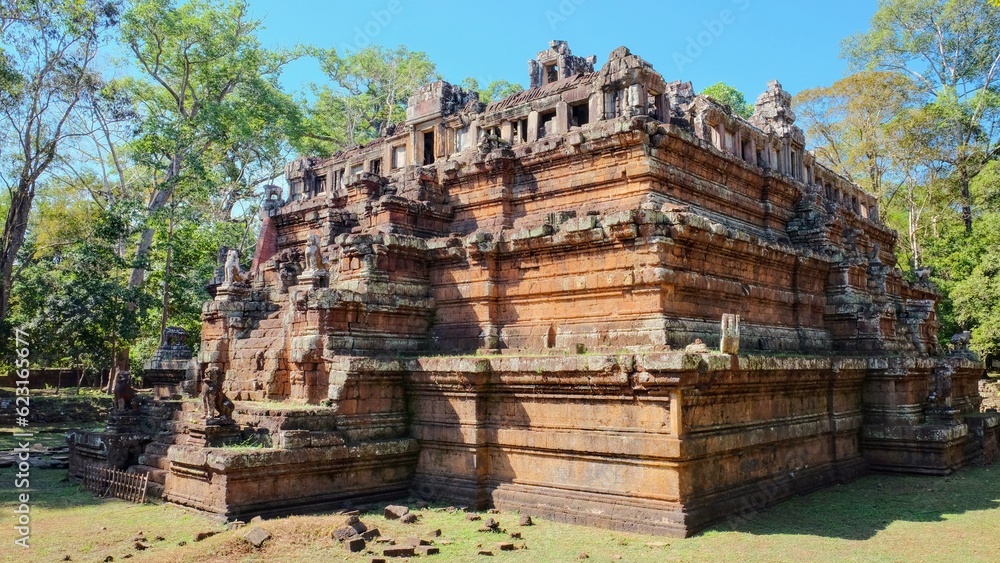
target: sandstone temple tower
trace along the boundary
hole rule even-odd
[[[621,46],[600,66],[556,40],[529,64],[531,89],[484,106],[475,94],[439,81],[410,97],[405,120],[380,138],[325,159],[302,157],[286,166],[289,194],[270,189],[262,211],[264,226],[251,264],[245,263],[217,279],[205,308],[198,372],[214,367],[225,374],[223,391],[235,403],[234,430],[264,439],[265,449],[227,448],[198,425],[191,407],[181,402],[171,424],[173,440],[141,455],[142,470],[159,471],[164,499],[234,518],[407,496],[483,508],[495,506],[579,523],[684,536],[726,515],[751,510],[872,470],[940,474],[997,453],[997,414],[980,414],[976,381],[984,368],[966,351],[939,348],[933,286],[904,280],[893,254],[897,234],[880,222],[877,199],[815,161],[794,121],[790,96],[774,81],[758,99],[752,119],[744,120],[683,82],[668,82],[645,61]]]

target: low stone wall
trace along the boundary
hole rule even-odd
[[[582,524],[642,532],[684,536],[728,515],[761,509],[790,496],[854,478],[865,470],[856,434],[861,426],[861,388],[867,363],[859,360],[744,357],[676,353],[606,356],[463,358],[424,358],[408,377],[413,430],[421,446],[413,490],[417,496],[485,508],[495,506]]]
[[[76,387],[81,374],[81,369],[38,368],[40,369],[29,369],[28,386],[31,389],[59,388],[68,387]],[[15,387],[18,380],[16,373],[11,372],[6,374],[0,375],[0,388],[6,387],[10,388]],[[84,377],[83,386],[89,386],[90,382]]]

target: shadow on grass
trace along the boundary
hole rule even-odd
[[[904,476],[878,474],[868,475],[848,484],[838,485],[800,497],[796,497],[769,509],[744,517],[734,517],[715,525],[704,533],[734,531],[757,535],[787,534],[792,535],[807,535],[854,540],[868,540],[894,522],[941,522],[947,516],[973,511],[1000,509],[1000,466],[966,468],[946,477]]]
[[[18,502],[18,494],[26,492],[30,494],[30,504],[32,508],[41,507],[51,509],[98,505],[113,500],[100,498],[82,488],[79,482],[69,479],[65,469],[43,469],[32,467],[28,479],[31,487],[19,489],[14,488],[16,468],[12,467],[0,470],[0,481],[4,486],[0,487],[0,507],[15,506]]]

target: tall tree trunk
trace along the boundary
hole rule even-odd
[[[166,205],[173,193],[173,184],[180,172],[182,159],[181,153],[177,153],[173,157],[164,179],[147,206],[147,218]],[[133,289],[143,286],[146,270],[140,265],[148,255],[149,250],[152,244],[154,232],[152,228],[146,228],[141,234],[136,252],[136,266],[131,270],[128,287]]]
[[[960,169],[961,196],[962,204],[962,217],[965,227],[966,233],[971,233],[973,224],[971,205],[970,181],[963,165]]]
[[[13,280],[13,269],[18,253],[23,245],[28,224],[29,215],[35,193],[32,185],[22,180],[11,196],[10,206],[8,210],[2,236],[0,240],[0,280],[0,320],[7,318],[10,305],[10,296]]]
[[[173,218],[172,214],[168,221],[168,238],[167,251],[165,259],[164,274],[164,282],[160,328],[160,337],[163,338],[168,318],[169,296],[170,294],[169,289],[171,270]]]

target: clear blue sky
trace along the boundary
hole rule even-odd
[[[484,84],[494,79],[504,79],[527,86],[527,62],[552,39],[567,40],[575,55],[596,55],[600,66],[614,48],[623,45],[652,64],[667,80],[690,80],[697,91],[721,80],[744,92],[752,102],[771,79],[778,79],[790,93],[831,83],[843,76],[847,65],[839,56],[841,38],[865,30],[876,8],[876,0],[828,2],[777,0],[630,1],[616,0],[506,0],[501,2],[386,0],[344,2],[339,0],[251,0],[252,15],[264,19],[263,43],[271,47],[304,44],[353,50],[369,42],[391,47],[404,44],[409,50],[426,52],[445,80],[456,83],[470,75]],[[300,59],[284,71],[283,82],[291,91],[302,91],[310,81],[323,82],[316,62]]]

